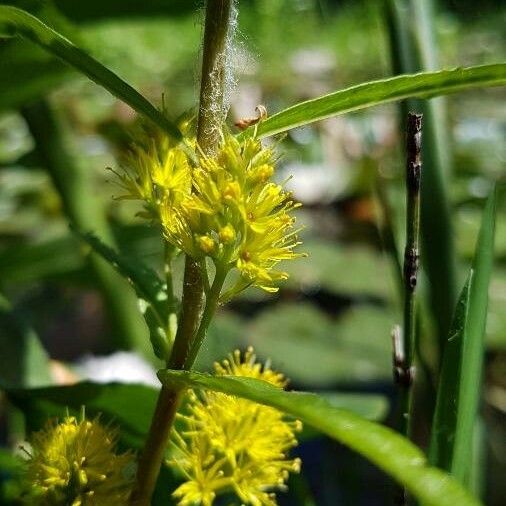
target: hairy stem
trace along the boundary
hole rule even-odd
[[[197,141],[204,155],[212,155],[217,149],[220,138],[221,127],[225,118],[224,89],[226,70],[227,45],[230,40],[230,22],[233,11],[233,0],[207,0],[206,10],[199,112],[197,131]],[[139,461],[135,487],[130,504],[137,506],[148,506],[156,483],[171,428],[180,398],[179,392],[164,385],[161,389],[144,450]],[[200,266],[196,261],[187,256],[185,266],[182,306],[175,342],[167,366],[173,369],[189,368],[193,362],[188,360],[191,347],[197,336],[199,328],[207,329],[208,321],[203,328],[201,321],[204,290]],[[209,321],[212,315],[209,308]],[[210,306],[210,299],[205,306]]]
[[[225,83],[228,70],[227,61],[229,47],[232,35],[230,23],[234,14],[233,0],[208,0],[206,10],[201,82],[199,102],[199,117],[197,131],[197,141],[204,154],[209,155],[214,153],[219,145],[221,128],[226,116],[226,106],[224,98]]]

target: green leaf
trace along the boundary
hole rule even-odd
[[[25,316],[19,313],[4,296],[0,294],[0,349],[4,351],[0,352],[0,387],[40,386],[51,382],[49,370],[49,358],[37,335],[27,322]]]
[[[383,421],[388,414],[389,404],[388,400],[385,396],[377,394],[361,393],[350,393],[322,391],[317,393],[318,396],[328,401],[329,404],[336,408],[344,409],[352,412],[368,420],[375,421]],[[319,437],[321,437],[321,432],[308,425],[304,425],[301,433],[298,437],[299,441],[303,441]]]
[[[11,451],[1,448],[0,451],[0,470],[7,472],[14,472],[18,471],[21,466],[22,468],[22,460],[18,457],[14,455]]]
[[[195,372],[163,370],[157,373],[163,384],[171,388],[199,388],[216,391],[241,397],[282,410],[361,454],[406,487],[412,494],[427,506],[468,506],[480,504],[455,481],[441,470],[427,466],[423,452],[403,437],[386,427],[366,420],[346,410],[334,407],[326,400],[314,394],[299,392],[287,392],[265,381],[241,377],[217,377]]]
[[[466,325],[471,287],[473,276],[472,269],[462,290],[458,301],[450,334],[445,346],[433,423],[432,428],[431,441],[429,453],[429,459],[431,463],[443,469],[451,471],[455,438],[455,433],[458,421],[458,409],[457,401],[459,397],[462,371],[462,362],[464,342],[464,330]]]
[[[41,429],[49,418],[65,416],[67,407],[71,414],[78,414],[82,406],[85,406],[87,417],[92,418],[99,415],[104,423],[110,422],[121,429],[121,439],[124,444],[136,448],[142,447],[145,436],[148,430],[158,394],[157,389],[143,385],[135,384],[121,384],[117,383],[103,384],[88,382],[83,382],[70,386],[27,389],[12,389],[7,391],[7,395],[10,401],[24,412],[29,432]]]
[[[488,301],[488,292],[493,263],[494,253],[495,220],[497,197],[497,189],[494,189],[486,203],[472,267],[474,272],[470,293],[467,316],[464,332],[464,337],[460,394],[457,402],[459,413],[455,437],[452,473],[459,479],[463,481],[467,478],[468,467],[471,461],[473,434],[477,416],[481,387],[482,370],[484,354],[484,340],[486,325]]]
[[[2,5],[0,9],[0,33],[5,36],[20,36],[30,40],[64,61],[127,104],[139,113],[151,120],[176,140],[182,140],[182,135],[178,128],[171,122],[147,100],[133,88],[111,71],[75,45],[69,40],[27,12],[14,7]]]
[[[144,265],[136,258],[131,258],[112,249],[91,233],[82,233],[78,232],[79,236],[90,245],[92,249],[108,262],[131,283],[137,294],[141,311],[149,327],[152,346],[156,356],[163,360],[167,358],[170,351],[170,345],[167,339],[166,332],[169,316],[169,307],[175,307],[175,301],[169,301],[166,287],[155,271]]]
[[[488,292],[494,255],[495,215],[496,210],[497,190],[494,190],[487,201],[483,214],[482,223],[472,267],[468,282],[463,290],[457,307],[453,331],[445,346],[442,370],[432,434],[430,457],[432,462],[446,469],[462,483],[468,483],[473,450],[473,436],[477,420],[478,406],[480,397],[488,300]]]
[[[249,128],[238,136],[243,137],[251,135],[256,131],[259,137],[264,137],[276,134],[336,115],[359,110],[369,107],[413,97],[426,98],[458,92],[481,87],[506,85],[506,64],[499,63],[465,68],[459,68],[434,72],[426,72],[410,75],[403,75],[361,84],[320,97],[299,103],[273,115],[254,127]]]

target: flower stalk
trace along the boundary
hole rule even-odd
[[[224,88],[227,69],[227,46],[231,38],[230,28],[233,11],[233,0],[208,0],[206,10],[199,112],[197,131],[197,141],[204,155],[212,155],[217,149],[220,138],[221,127],[225,117],[224,96]],[[186,257],[181,314],[174,344],[167,366],[174,369],[190,368],[194,360],[188,360],[192,344],[200,344],[217,305],[217,299],[212,298],[208,299],[201,323],[204,288],[200,264],[188,255]],[[143,453],[140,458],[131,504],[137,506],[148,506],[155,486],[180,398],[180,392],[162,386]],[[194,345],[190,357],[195,357],[198,350]],[[220,285],[217,289],[219,298]]]
[[[184,365],[184,369],[190,369],[195,361],[199,350],[205,337],[208,328],[218,306],[221,292],[228,270],[224,269],[217,269],[212,285],[208,294],[206,297],[206,304],[198,330],[190,348],[188,356]]]

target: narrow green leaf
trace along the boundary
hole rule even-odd
[[[166,331],[169,315],[169,308],[176,305],[175,301],[169,301],[166,287],[155,271],[144,265],[136,257],[135,259],[119,253],[105,244],[93,234],[77,232],[82,239],[97,253],[108,262],[131,283],[139,299],[139,305],[150,331],[150,338],[155,354],[164,361],[168,357],[170,346],[167,340]]]
[[[478,416],[475,423],[473,437],[473,441],[472,460],[469,466],[468,478],[467,479],[468,488],[473,495],[480,498],[485,497],[485,488],[487,481],[488,466],[487,463],[487,446],[488,435],[487,437],[485,422],[481,416]]]
[[[158,373],[161,382],[171,388],[203,388],[241,397],[282,410],[342,443],[365,457],[402,484],[416,497],[427,506],[463,506],[480,504],[448,475],[440,470],[427,466],[423,452],[400,435],[383,426],[366,420],[346,410],[334,407],[326,400],[314,394],[299,392],[287,392],[264,381],[250,378],[228,376],[218,377],[195,372],[163,370]]]
[[[163,282],[155,271],[142,263],[139,259],[130,257],[125,254],[121,254],[108,246],[92,233],[84,233],[77,231],[78,236],[89,245],[95,252],[99,254],[129,280],[140,298],[153,305],[160,317],[166,316],[167,308],[167,297],[166,288]]]
[[[82,50],[74,45],[71,41],[43,23],[39,19],[25,11],[10,6],[0,5],[0,34],[4,36],[20,36],[30,40],[64,61],[127,104],[139,113],[151,120],[176,140],[183,139],[180,130],[138,92],[115,74]]]
[[[468,315],[469,301],[473,276],[472,269],[462,290],[458,301],[449,337],[445,345],[433,422],[429,455],[429,461],[434,465],[451,472],[456,429],[458,421],[457,417],[458,413],[457,400],[459,396],[461,383],[463,350],[465,337],[464,332]]]
[[[460,379],[460,390],[457,402],[457,421],[455,433],[454,452],[451,471],[453,475],[463,483],[467,481],[468,473],[472,459],[473,435],[477,419],[478,407],[481,390],[482,369],[484,354],[484,343],[488,301],[488,291],[492,270],[494,254],[495,219],[497,196],[497,190],[494,190],[487,201],[484,212],[472,267],[474,272],[468,304],[468,313],[464,330],[464,340],[462,354],[462,373]]]
[[[473,450],[473,437],[476,427],[481,384],[485,331],[488,301],[488,289],[493,265],[496,199],[496,189],[490,196],[484,209],[481,228],[471,271],[467,282],[462,291],[456,311],[452,330],[445,347],[430,446],[430,462],[448,471],[464,484],[469,485],[469,476]]]
[[[369,107],[413,97],[426,98],[482,87],[506,85],[506,63],[494,64],[421,73],[410,75],[403,75],[361,84],[320,97],[299,103],[273,115],[254,127],[250,127],[238,136],[243,137],[252,135],[256,129],[260,138],[276,134],[336,115],[359,110]]]

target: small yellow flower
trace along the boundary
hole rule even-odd
[[[101,425],[97,419],[90,421],[83,418],[79,423],[74,417],[66,417],[61,423],[49,422],[45,429],[33,434],[31,456],[27,463],[26,479],[28,490],[28,505],[48,506],[121,506],[127,503],[131,488],[133,476],[130,468],[133,463],[133,457],[131,453],[115,454],[117,436],[116,432]]]
[[[287,458],[290,449],[297,444],[294,432],[301,431],[301,423],[297,421],[287,421],[284,415],[276,409],[239,398],[215,392],[205,392],[198,395],[190,390],[185,414],[178,414],[178,418],[184,423],[185,429],[179,431],[173,430],[172,441],[176,448],[176,454],[172,463],[182,471],[186,480],[173,494],[180,506],[200,505],[212,506],[217,494],[235,493],[243,505],[264,506],[273,506],[277,504],[274,490],[285,489],[289,473],[300,471],[300,460]],[[281,388],[287,386],[283,375],[271,370],[269,366],[256,363],[256,358],[251,347],[242,358],[239,350],[220,364],[215,364],[216,374],[220,376],[233,375],[261,379]]]
[[[201,250],[208,254],[210,254],[214,251],[216,244],[213,238],[208,235],[202,235],[204,236],[199,236],[197,239],[198,245],[200,246]]]
[[[236,236],[236,234],[234,228],[229,224],[226,225],[226,226],[220,229],[219,234],[220,241],[224,243],[224,244],[228,244],[235,240]]]

